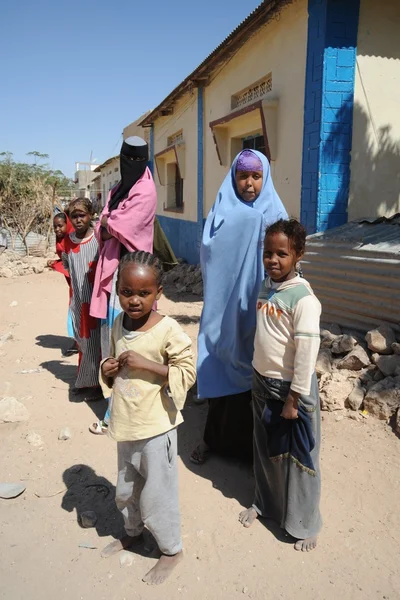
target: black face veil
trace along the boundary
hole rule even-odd
[[[148,145],[141,137],[133,136],[126,139],[122,145],[120,155],[120,167],[121,179],[120,183],[111,194],[109,205],[109,211],[116,209],[122,200],[128,196],[129,192],[136,182],[141,178],[145,171],[148,163]]]

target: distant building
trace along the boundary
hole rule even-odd
[[[234,156],[243,148],[254,148],[264,152],[270,161],[274,184],[289,214],[300,218],[310,232],[322,231],[359,217],[389,215],[400,211],[400,111],[400,1],[390,0],[265,0],[181,83],[152,111],[140,123],[148,128],[158,199],[157,215],[177,255],[198,263],[203,224]]]
[[[148,127],[144,128],[139,124],[149,115],[151,111],[147,111],[147,112],[140,117],[140,118],[126,126],[123,130],[123,138],[124,140],[131,136],[135,136],[142,137],[150,146],[150,131]]]
[[[96,176],[95,170],[98,165],[92,163],[84,162],[77,162],[76,165],[74,183],[75,181],[75,195],[78,197],[90,197],[92,187],[92,183]]]
[[[95,168],[94,170],[96,185],[96,190],[93,194],[96,198],[99,204],[98,209],[105,206],[108,194],[112,187],[118,183],[120,179],[120,166],[119,155],[118,155],[108,159],[103,163]]]

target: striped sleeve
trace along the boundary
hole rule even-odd
[[[294,310],[293,321],[295,348],[294,371],[291,387],[293,391],[306,395],[310,395],[311,379],[314,372],[318,353],[320,345],[320,322],[321,306],[316,297],[310,294],[298,301]]]

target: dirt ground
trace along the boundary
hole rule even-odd
[[[113,503],[116,475],[116,446],[108,437],[94,436],[87,431],[96,413],[101,417],[105,408],[102,403],[75,403],[68,390],[74,381],[76,357],[62,360],[60,349],[67,346],[66,329],[67,286],[57,272],[14,279],[0,281],[0,335],[12,331],[14,338],[0,348],[0,396],[14,396],[25,404],[31,414],[28,423],[1,424],[0,482],[26,482],[26,492],[14,500],[0,500],[0,597],[9,600],[144,599],[232,600],[237,598],[301,600],[400,599],[400,441],[388,426],[371,418],[357,422],[347,419],[337,421],[334,414],[324,414],[322,453],[323,496],[322,503],[324,526],[317,550],[309,554],[297,553],[274,524],[258,522],[247,531],[238,524],[238,512],[252,501],[253,480],[250,469],[242,464],[214,458],[201,468],[189,463],[189,452],[201,437],[207,406],[188,401],[184,414],[185,422],[179,432],[179,462],[182,518],[185,559],[163,587],[151,588],[140,581],[156,560],[155,546],[149,537],[142,555],[128,554],[134,564],[121,567],[119,555],[103,560],[99,552],[121,529],[121,521]],[[178,319],[192,338],[196,338],[201,303],[183,299],[175,301],[162,298],[160,310]],[[94,509],[99,517],[95,529],[82,529],[77,520],[77,512]],[[72,430],[72,438],[67,441],[58,441],[58,432],[66,425]],[[27,437],[32,431],[42,436],[43,446],[29,444]],[[21,374],[17,372],[42,367],[44,372]],[[79,544],[93,545],[93,550]]]

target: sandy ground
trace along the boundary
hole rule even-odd
[[[179,467],[185,560],[163,587],[153,588],[141,583],[141,577],[156,562],[156,554],[150,538],[142,555],[130,555],[134,564],[121,568],[118,555],[106,560],[100,557],[100,549],[121,531],[121,521],[113,503],[114,486],[116,479],[116,447],[108,438],[92,436],[87,428],[95,413],[102,414],[102,403],[75,403],[68,391],[74,380],[76,358],[62,360],[60,348],[65,347],[67,289],[64,281],[56,272],[12,280],[0,280],[1,315],[0,335],[11,330],[15,338],[0,348],[0,395],[14,396],[25,403],[31,415],[27,423],[1,425],[0,482],[24,481],[28,487],[23,495],[13,500],[0,500],[0,597],[9,600],[86,599],[152,599],[229,600],[246,597],[256,599],[391,599],[400,598],[400,441],[387,425],[370,419],[357,422],[347,419],[337,422],[334,415],[324,414],[322,456],[324,526],[318,549],[310,554],[297,553],[272,523],[257,522],[250,530],[244,530],[237,521],[238,511],[252,501],[253,480],[250,470],[244,465],[215,458],[201,468],[189,463],[189,453],[201,435],[207,407],[189,401],[185,410],[185,423],[179,431]],[[187,299],[173,301],[163,298],[159,309],[179,319],[192,338],[196,337],[201,304]],[[93,508],[100,515],[95,529],[82,529],[77,521],[77,511]],[[33,431],[43,438],[42,448],[30,445],[26,436]],[[65,426],[71,427],[73,437],[68,441],[58,441],[59,430]],[[41,366],[45,369],[42,373],[18,374],[23,369],[34,369]],[[81,548],[82,543],[93,545],[95,549]]]

